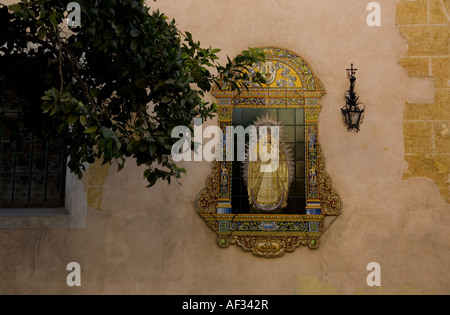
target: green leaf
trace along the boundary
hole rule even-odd
[[[98,89],[94,88],[90,88],[89,91],[90,96],[94,98],[96,98],[99,92]]]
[[[50,112],[50,116],[54,116],[56,114],[57,110],[57,106],[53,106],[52,110]]]
[[[86,116],[80,116],[79,119],[82,126],[86,126],[87,122],[86,120]]]
[[[49,21],[50,21],[52,25],[56,27],[58,24],[58,22],[56,18],[56,14],[55,13],[51,13],[49,17]]]
[[[8,8],[15,13],[17,13],[23,10],[21,5],[19,4],[13,4],[8,7]]]
[[[31,9],[28,11],[30,15],[34,18],[38,17],[37,16],[35,11]]]
[[[112,130],[105,127],[101,127],[101,131],[103,136],[108,139],[111,139],[116,137],[116,134]]]
[[[86,134],[91,134],[97,131],[98,130],[98,126],[94,126],[90,127],[83,132]]]
[[[136,52],[139,46],[139,45],[138,41],[134,40],[132,40],[130,44],[130,49],[131,47],[132,51]]]
[[[149,182],[149,185],[147,187],[149,188],[155,185],[156,183],[158,178],[157,177],[155,173],[154,172],[150,173],[147,177],[147,181]]]
[[[55,107],[55,104],[53,103],[44,103],[42,106],[43,113],[47,113]]]
[[[144,172],[144,178],[147,178],[149,175],[150,177],[151,169],[146,169]]]
[[[165,143],[164,146],[165,149],[169,150],[173,147],[168,143]]]
[[[74,115],[70,115],[67,120],[67,122],[70,126],[71,125],[75,124],[78,119],[78,116]]]
[[[152,143],[150,146],[150,154],[151,156],[155,156],[157,151],[157,147],[155,143]]]
[[[38,38],[41,40],[43,40],[46,36],[48,32],[48,30],[46,28],[42,27],[41,27],[38,32]]]
[[[133,37],[138,37],[140,33],[140,31],[138,29],[134,28],[133,27],[130,31],[130,35]]]
[[[171,97],[165,96],[161,99],[161,103],[166,103],[164,104],[171,102],[173,99]]]

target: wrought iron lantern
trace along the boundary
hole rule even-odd
[[[343,124],[347,127],[348,131],[353,131],[358,132],[363,121],[365,107],[364,105],[358,102],[359,98],[354,91],[356,79],[355,74],[358,69],[354,69],[351,63],[351,69],[346,69],[350,83],[350,88],[347,92],[346,97],[346,104],[341,110],[343,117]],[[362,109],[360,105],[363,105],[364,107]]]

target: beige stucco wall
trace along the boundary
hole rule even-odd
[[[106,182],[84,184],[102,193],[102,200],[94,192],[89,203],[86,230],[60,230],[0,231],[0,293],[119,294],[276,294],[330,293],[347,294],[450,293],[450,208],[436,183],[425,177],[402,178],[409,165],[405,158],[404,116],[406,103],[434,103],[434,81],[432,77],[411,77],[398,61],[408,49],[408,44],[396,26],[396,1],[380,0],[382,11],[382,27],[369,27],[366,23],[368,1],[354,0],[214,0],[165,0],[158,2],[159,9],[176,19],[180,29],[190,31],[203,45],[223,48],[222,55],[232,57],[248,47],[261,46],[275,46],[293,51],[306,60],[323,83],[328,93],[322,98],[323,110],[319,118],[320,140],[327,164],[327,170],[342,201],[342,214],[321,237],[320,248],[314,251],[303,247],[278,259],[257,258],[235,246],[225,249],[218,248],[215,235],[195,212],[194,202],[210,170],[209,163],[185,163],[188,173],[181,185],[161,183],[148,190],[140,170],[130,161],[124,171],[116,173],[113,166],[107,174],[100,171],[99,176],[106,176]],[[358,69],[357,93],[366,105],[366,117],[360,133],[348,133],[342,124],[340,113],[348,83],[345,70],[353,62]],[[82,285],[78,289],[66,286],[67,264],[73,261],[80,263],[82,270]],[[378,262],[381,266],[382,287],[370,288],[366,283],[368,262]]]

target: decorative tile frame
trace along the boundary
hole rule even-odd
[[[299,245],[307,246],[311,249],[318,249],[319,239],[324,230],[324,217],[329,216],[339,216],[341,208],[340,198],[333,188],[330,178],[325,170],[325,165],[318,141],[318,119],[321,109],[320,99],[326,93],[322,84],[305,61],[291,52],[283,49],[269,47],[261,49],[266,53],[266,66],[276,65],[276,73],[270,82],[263,87],[255,86],[238,94],[229,89],[215,90],[211,93],[218,99],[219,108],[218,113],[219,125],[225,135],[227,126],[231,126],[234,108],[303,108],[305,115],[305,161],[305,169],[307,181],[306,190],[306,215],[274,214],[232,214],[231,192],[232,161],[216,161],[212,163],[212,170],[204,186],[197,199],[197,210],[204,220],[217,234],[219,247],[225,248],[235,244],[255,255],[270,258],[283,256],[287,252],[293,252]],[[264,65],[256,65],[260,68]]]

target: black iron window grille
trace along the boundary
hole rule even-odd
[[[64,145],[61,141],[41,143],[39,143],[31,135],[22,141],[13,141],[3,138],[0,143],[0,208],[55,208],[64,207],[66,164]]]
[[[31,134],[19,140],[15,139],[13,141],[11,131],[4,131],[0,136],[0,208],[59,208],[64,207],[65,195],[66,165],[66,160],[65,147],[63,141],[49,141],[45,142],[39,141]],[[0,108],[0,114],[7,115],[13,115],[18,113],[4,108]]]

